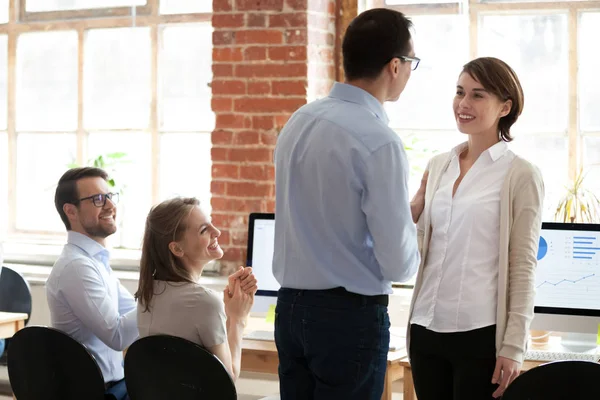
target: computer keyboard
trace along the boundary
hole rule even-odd
[[[245,333],[244,332],[243,339],[250,340],[272,341],[274,341],[274,331],[262,330],[256,330],[252,331],[249,331]]]
[[[528,350],[525,354],[525,360],[544,361],[576,360],[598,362],[600,359],[600,354],[594,353],[561,352],[557,352],[541,350]]]

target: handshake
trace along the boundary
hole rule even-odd
[[[257,280],[253,273],[251,267],[245,267],[240,266],[239,269],[228,277],[228,283],[224,290],[223,296],[225,305],[225,313],[229,319],[246,319],[254,302],[254,295],[257,290]]]

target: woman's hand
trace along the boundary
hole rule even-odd
[[[252,295],[256,294],[257,288],[257,280],[253,273],[251,267],[246,267],[240,266],[238,270],[234,273],[228,277],[228,287],[233,288],[233,284],[236,279],[240,281],[242,291],[247,294]]]
[[[495,398],[500,398],[506,389],[519,374],[520,370],[520,364],[516,361],[503,357],[498,357],[492,379],[492,384],[499,384],[499,386],[496,390],[492,395]]]
[[[411,206],[411,211],[413,222],[417,223],[424,209],[425,203],[426,187],[428,179],[428,175],[429,171],[427,169],[423,175],[421,180],[421,184],[418,190],[414,196],[410,204]]]
[[[235,320],[246,320],[254,301],[254,296],[246,293],[241,290],[241,284],[239,279],[235,279],[232,286],[227,286],[224,291],[225,312],[228,318]]]

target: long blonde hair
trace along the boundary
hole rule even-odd
[[[194,283],[189,273],[181,262],[172,252],[169,247],[170,242],[180,240],[187,227],[187,219],[195,207],[199,205],[199,201],[195,198],[185,198],[178,197],[165,201],[153,207],[147,216],[143,241],[140,265],[140,275],[138,289],[134,296],[144,308],[147,312],[154,293],[154,280],[160,280],[172,282],[187,282]]]

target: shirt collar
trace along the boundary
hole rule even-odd
[[[373,96],[366,91],[356,86],[343,83],[335,82],[330,92],[329,97],[335,98],[340,100],[358,104],[366,108],[374,114],[379,119],[387,125],[389,123],[389,119],[382,104]]]
[[[108,268],[109,264],[109,251],[104,247],[100,244],[87,236],[77,232],[73,231],[68,231],[67,243],[77,246],[85,252],[90,256],[100,261]]]
[[[508,147],[507,143],[502,140],[488,148],[484,153],[488,153],[493,163],[494,162],[501,158],[508,151]],[[452,156],[457,157],[465,150],[468,145],[468,142],[464,142],[452,148]]]

